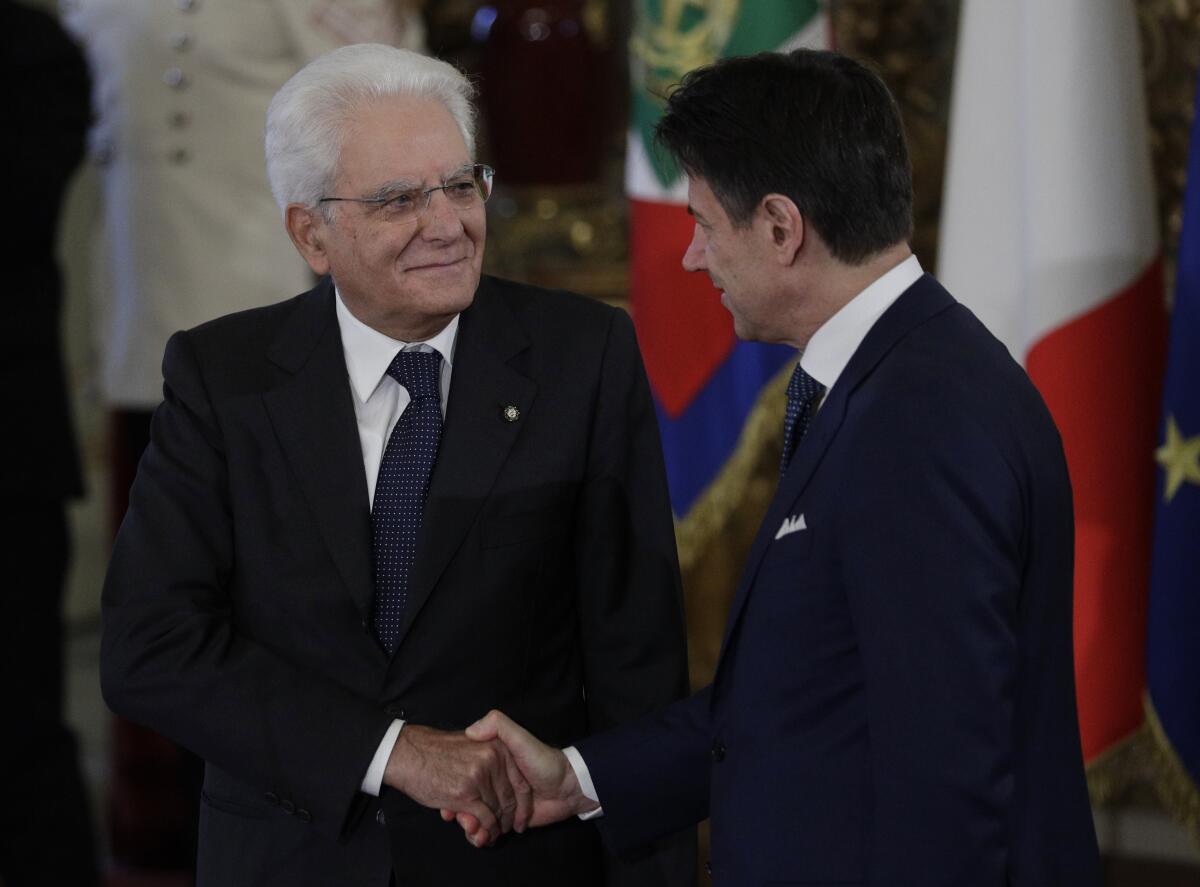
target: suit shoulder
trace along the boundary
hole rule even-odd
[[[286,352],[281,359],[280,343],[290,343],[297,353],[308,353],[336,324],[330,289],[319,285],[314,290],[275,304],[243,310],[219,317],[185,331],[178,332],[168,341],[163,360],[163,377],[168,386],[182,384],[187,377],[198,374],[212,398],[221,398],[260,391],[270,386],[275,366],[286,361]]]
[[[481,296],[502,302],[528,328],[545,328],[558,335],[587,334],[605,334],[612,324],[628,318],[627,312],[596,299],[559,289],[550,289],[493,277],[484,277],[486,287],[481,288]]]
[[[934,401],[968,414],[1002,420],[1030,410],[1047,415],[1040,396],[1025,371],[1012,357],[1005,346],[962,304],[954,302],[945,309],[917,325],[898,341],[881,366],[879,384],[887,394],[899,397],[906,402]]]
[[[902,335],[856,393],[853,409],[861,421],[857,426],[868,438],[881,436],[917,447],[931,456],[940,453],[947,458],[959,458],[965,451],[989,451],[1014,468],[1049,458],[1055,465],[1062,461],[1062,443],[1048,408],[1026,373],[1004,346],[966,307],[954,301]]]
[[[248,348],[252,350],[255,343],[260,346],[259,350],[266,347],[283,327],[287,325],[294,317],[317,306],[324,298],[323,288],[318,288],[273,304],[241,310],[215,318],[178,334],[186,337],[200,353],[206,353],[214,350],[227,353],[235,349]]]

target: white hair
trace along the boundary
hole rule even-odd
[[[314,208],[333,183],[348,116],[366,103],[393,95],[437,99],[447,108],[461,130],[471,157],[475,156],[473,90],[469,81],[451,64],[410,51],[381,44],[358,44],[338,48],[313,60],[289,79],[271,100],[267,113],[265,147],[267,171],[272,193],[282,212],[291,203]]]

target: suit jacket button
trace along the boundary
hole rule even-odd
[[[286,814],[293,815],[296,810],[294,803],[289,800],[283,800],[280,805]]]
[[[386,826],[386,818],[384,810],[377,810],[375,819],[377,823],[381,826]]]
[[[296,813],[297,818],[306,823],[311,822],[312,818],[310,812],[303,808],[297,808]]]
[[[711,754],[712,758],[715,763],[720,763],[725,759],[726,753],[726,748],[724,744],[718,740],[713,743],[711,750]]]
[[[266,801],[272,805],[276,805],[276,806],[280,804],[280,799],[278,795],[272,792],[267,791],[264,796]]]

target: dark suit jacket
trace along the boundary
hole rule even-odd
[[[903,294],[870,331],[814,418],[768,510],[738,587],[714,684],[657,716],[580,743],[606,813],[604,829],[619,847],[712,814],[712,871],[717,885],[801,884],[946,885],[1086,885],[1098,883],[1097,851],[1083,773],[1074,699],[1071,638],[1073,525],[1070,488],[1059,436],[1037,392],[1002,346],[928,275]],[[784,520],[801,515],[807,528],[779,536]]]
[[[408,593],[408,618],[398,651],[390,661],[369,632],[373,589],[367,485],[330,283],[290,301],[222,318],[171,339],[164,360],[165,393],[116,544],[104,591],[103,690],[113,710],[149,725],[198,753],[207,762],[200,833],[199,884],[387,884],[393,842],[399,884],[586,883],[603,872],[595,826],[575,821],[536,836],[516,836],[485,852],[468,846],[457,827],[403,799],[384,800],[387,816],[358,787],[392,717],[442,728],[461,729],[494,706],[509,711],[553,742],[565,743],[654,709],[686,692],[685,643],[674,541],[657,432],[645,376],[627,315],[589,300],[486,278],[460,323],[446,417]],[[501,416],[509,404],[521,412],[515,423]]]

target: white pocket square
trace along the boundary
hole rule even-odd
[[[775,537],[776,540],[780,539],[787,535],[807,529],[804,513],[797,516],[785,518],[778,531]]]

